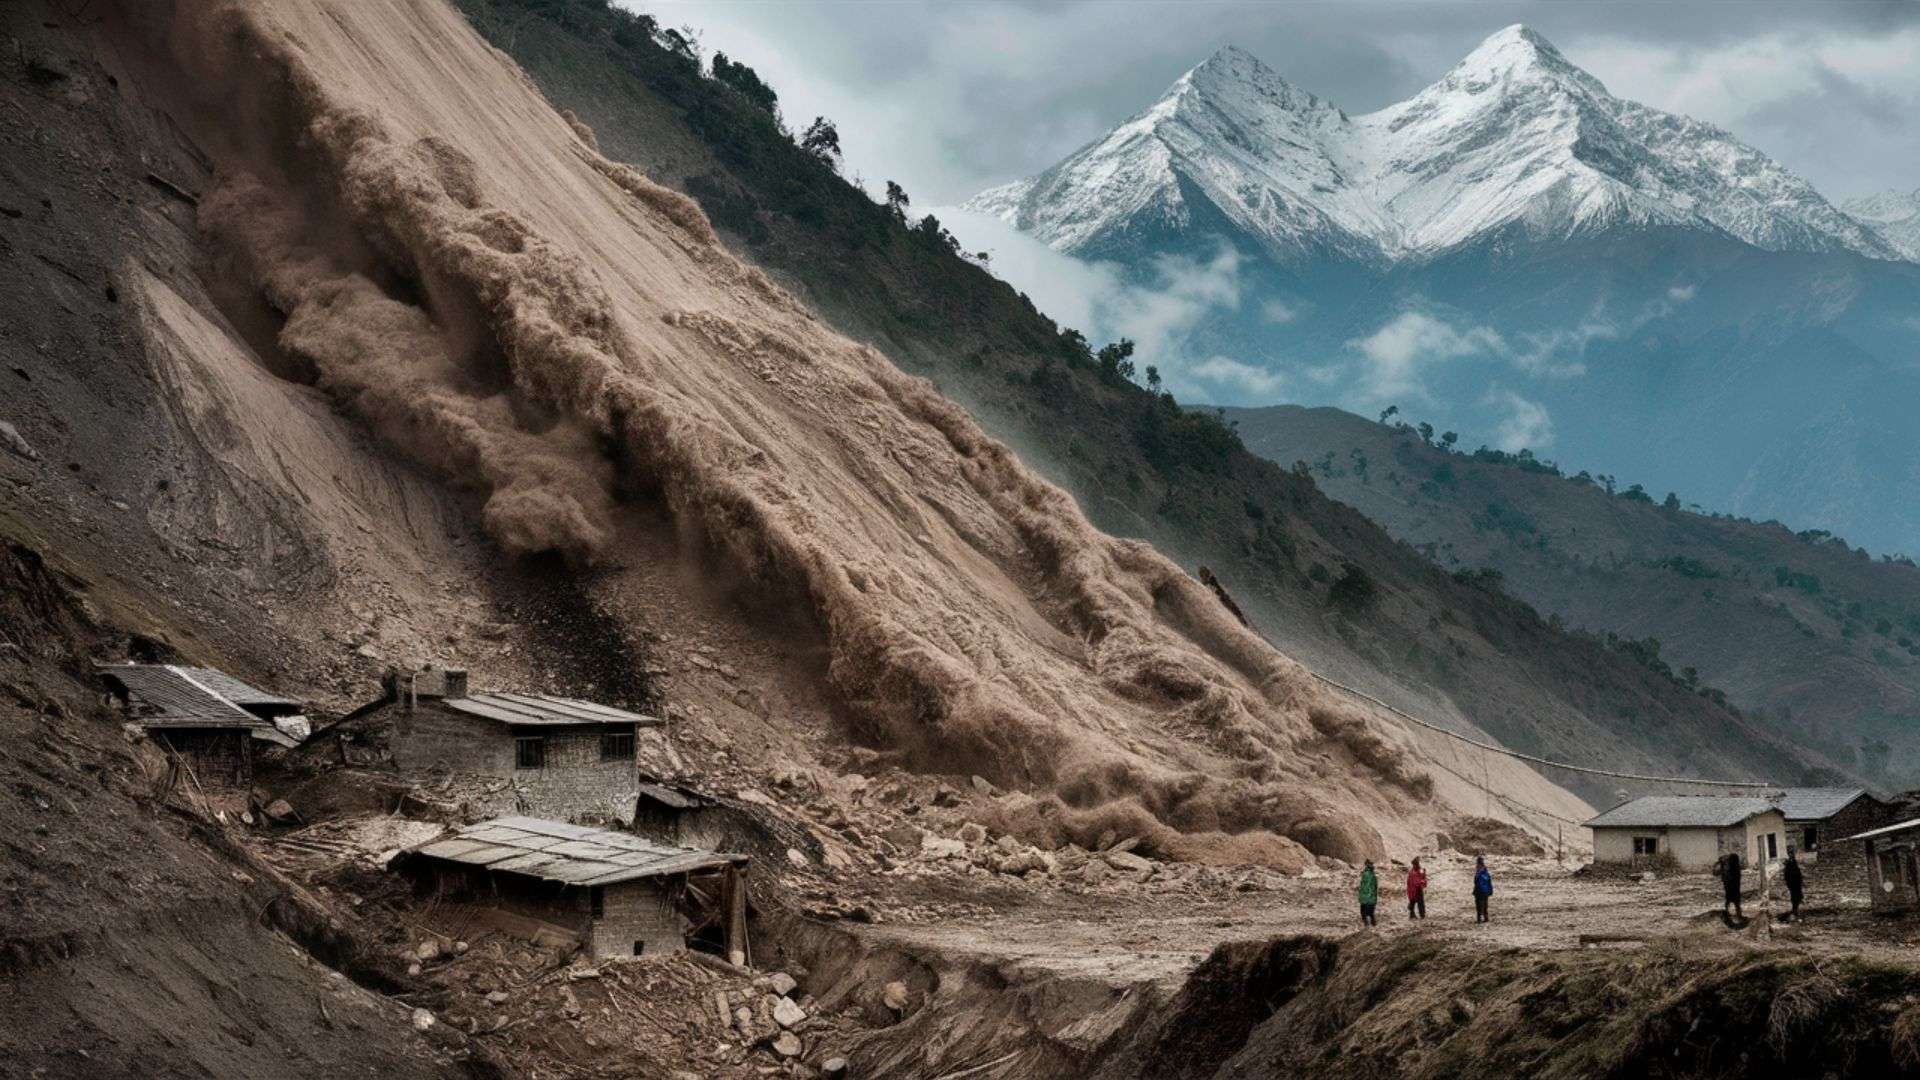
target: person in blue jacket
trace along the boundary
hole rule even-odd
[[[1493,890],[1492,878],[1483,856],[1477,856],[1473,887],[1472,891],[1476,910],[1476,923],[1489,923],[1489,900]]]

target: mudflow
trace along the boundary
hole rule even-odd
[[[618,609],[621,579],[640,547],[636,508],[666,508],[681,538],[677,558],[746,582],[766,602],[799,610],[824,647],[824,678],[852,721],[834,731],[929,771],[979,774],[1032,795],[1011,801],[996,826],[1042,843],[1131,834],[1171,858],[1260,862],[1293,871],[1323,856],[1353,861],[1411,849],[1458,813],[1488,813],[1485,795],[1428,770],[1436,743],[1330,698],[1301,667],[1243,628],[1204,587],[1148,546],[1099,534],[1064,492],[1039,478],[927,382],[903,375],[880,353],[835,334],[760,272],[728,255],[693,202],[600,155],[588,129],[551,108],[518,69],[440,2],[282,0],[237,6],[195,2],[129,8],[130,33],[162,62],[217,176],[197,211],[214,273],[267,304],[277,317],[269,368],[300,371],[395,452],[484,497],[484,527],[514,553],[559,552]],[[1480,782],[1572,816],[1582,804],[1516,763],[1492,761]]]

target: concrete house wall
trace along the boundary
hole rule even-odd
[[[1656,838],[1660,854],[1669,854],[1681,868],[1690,870],[1709,869],[1728,851],[1739,852],[1745,865],[1753,865],[1765,835],[1774,834],[1777,857],[1785,857],[1785,821],[1778,811],[1756,815],[1740,825],[1721,828],[1706,826],[1661,827],[1651,826],[1594,828],[1594,859],[1600,863],[1628,863],[1633,861],[1634,839],[1638,837]]]
[[[643,879],[599,887],[569,886],[509,873],[492,874],[483,869],[435,860],[422,860],[408,869],[422,887],[455,902],[480,904],[574,935],[594,958],[666,954],[684,949],[688,923],[674,905],[672,890],[679,888],[679,878]],[[599,893],[599,914],[595,914],[595,892]]]
[[[543,726],[515,727],[446,708],[437,700],[422,699],[410,712],[399,701],[385,706],[372,717],[388,731],[388,747],[395,766],[406,772],[427,773],[445,770],[514,780],[513,789],[500,793],[500,805],[485,810],[522,813],[564,821],[600,816],[623,821],[631,820],[639,781],[636,758],[601,759],[602,735],[617,730],[633,731],[632,725],[568,727]],[[537,737],[545,742],[544,764],[538,768],[524,769],[517,766],[516,738]]]

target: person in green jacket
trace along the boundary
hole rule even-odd
[[[1361,873],[1358,891],[1358,897],[1363,927],[1375,926],[1375,910],[1378,893],[1377,875],[1371,861],[1367,860]]]

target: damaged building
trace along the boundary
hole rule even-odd
[[[595,958],[654,955],[693,946],[743,962],[749,958],[746,924],[747,900],[743,872],[749,857],[666,845],[626,833],[527,817],[504,817],[469,826],[398,855],[390,866],[413,882],[417,893],[441,903],[466,906],[473,921],[543,944],[582,949]]]
[[[288,748],[297,746],[307,726],[299,703],[268,693],[216,669],[164,664],[100,664],[96,669],[126,720],[142,729],[152,741],[185,762],[199,785],[243,786],[251,779],[256,744],[263,743]]]
[[[548,695],[499,691],[471,692],[464,669],[418,671],[392,680],[387,695],[354,713],[356,723],[382,731],[394,767],[414,774],[449,773],[503,780],[499,808],[553,820],[630,821],[639,789],[636,742],[640,731],[662,723],[652,717],[590,702]]]

